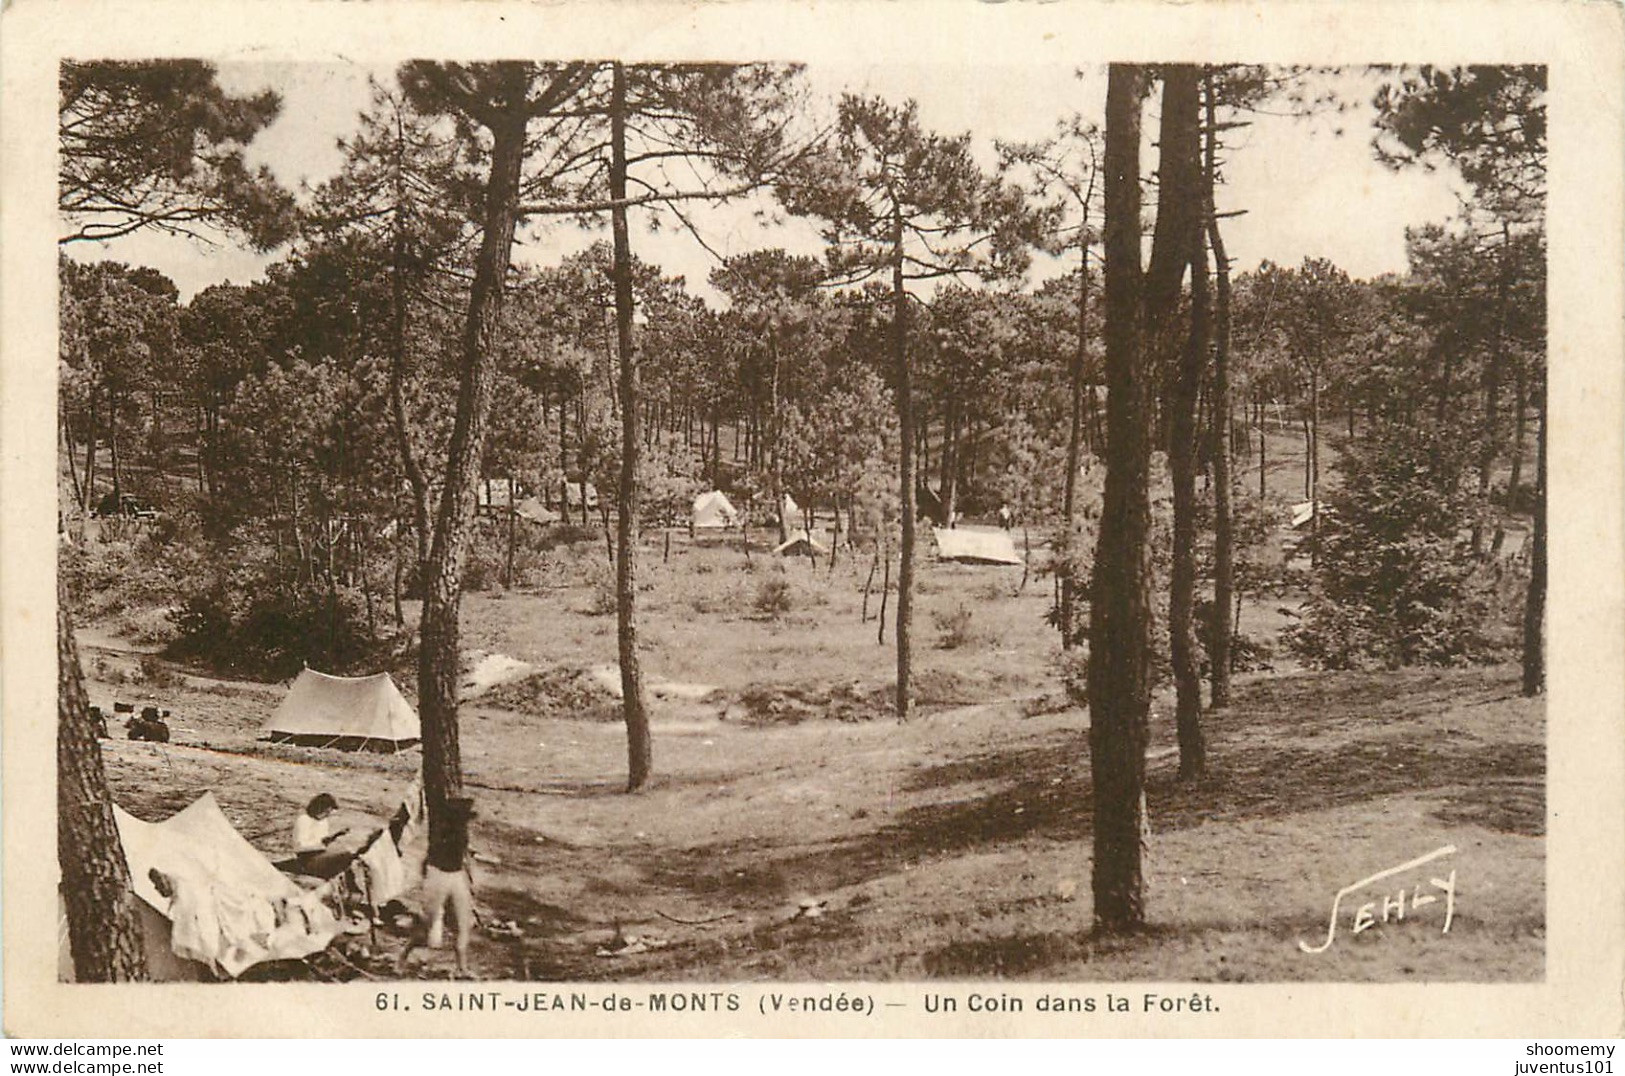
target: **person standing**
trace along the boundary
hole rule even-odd
[[[471,880],[468,865],[468,830],[474,811],[472,798],[458,797],[446,801],[445,827],[432,827],[428,852],[424,867],[424,918],[422,927],[401,954],[397,967],[404,972],[410,955],[419,947],[438,948],[442,945],[448,910],[454,934],[454,946],[457,975],[468,975],[468,951],[475,918]]]

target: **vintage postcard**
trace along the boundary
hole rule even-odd
[[[1625,1022],[1625,394],[1621,11],[1608,4],[240,3],[18,2],[5,9],[0,589],[3,602],[5,1031],[12,1036],[1612,1037]]]

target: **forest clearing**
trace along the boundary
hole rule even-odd
[[[1529,66],[1311,68],[1176,63],[1043,74],[1084,109],[1010,107],[989,128],[956,133],[958,80],[938,72],[924,97],[863,90],[852,71],[781,63],[492,62],[260,67],[187,60],[64,62],[60,71],[57,722],[63,979],[726,981],[983,979],[1271,982],[1540,981],[1546,968],[1546,405],[1545,68]],[[1336,219],[1303,202],[1273,153],[1358,193]],[[239,284],[203,244],[121,256],[152,236],[233,243],[260,275]]]
[[[624,737],[617,698],[593,672],[614,669],[613,616],[595,612],[591,584],[470,597],[464,635],[472,654],[502,654],[553,672],[534,690],[521,678],[463,703],[465,782],[481,808],[472,836],[476,901],[484,921],[516,928],[476,934],[473,974],[485,979],[730,981],[974,979],[1264,981],[1528,980],[1543,975],[1545,798],[1542,706],[1520,697],[1515,668],[1316,674],[1294,666],[1237,676],[1235,705],[1207,725],[1215,776],[1192,786],[1178,782],[1169,692],[1155,700],[1147,788],[1152,931],[1107,943],[1090,937],[1087,714],[1059,687],[1043,582],[1016,593],[1021,570],[932,563],[921,573],[921,621],[968,607],[971,639],[946,650],[937,631],[919,654],[919,717],[899,725],[888,700],[889,652],[860,618],[865,563],[838,563],[834,570],[756,552],[747,563],[737,541],[679,538],[666,564],[652,535],[645,612],[657,776],[639,796],[623,796]],[[286,689],[202,677],[103,638],[84,649],[92,701],[154,698],[173,711],[170,744],[103,741],[115,800],[143,818],[165,818],[211,788],[237,826],[273,859],[287,853],[282,821],[321,790],[337,792],[343,818],[379,825],[419,763],[416,749],[394,757],[263,743],[259,728]],[[1460,890],[1448,938],[1438,916],[1387,925],[1310,955],[1335,890],[1369,872],[1447,843],[1458,847]],[[349,960],[382,973],[403,937],[348,939]],[[789,609],[769,616],[752,603],[768,579],[789,582]],[[1249,631],[1291,623],[1274,602],[1242,613]],[[703,682],[704,693],[662,697],[661,682]],[[603,550],[589,539],[573,555],[588,563]],[[419,973],[450,974],[446,953]],[[630,936],[649,948],[612,957]]]

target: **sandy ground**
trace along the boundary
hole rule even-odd
[[[920,646],[921,683],[933,694],[908,724],[890,717],[885,699],[891,654],[859,620],[862,565],[840,568],[822,592],[805,564],[787,566],[803,604],[773,619],[748,612],[757,574],[693,570],[735,552],[692,550],[690,564],[657,572],[646,604],[652,678],[716,690],[664,693],[653,701],[656,777],[641,794],[623,795],[625,739],[612,704],[491,706],[502,687],[465,705],[461,736],[467,782],[482,811],[474,829],[478,898],[487,927],[475,940],[476,974],[493,979],[762,980],[1025,977],[1064,980],[1530,980],[1544,974],[1544,730],[1542,702],[1518,698],[1514,669],[1243,676],[1233,708],[1207,717],[1212,776],[1197,784],[1179,784],[1169,701],[1159,697],[1149,764],[1148,933],[1106,942],[1090,936],[1091,802],[1086,712],[1068,706],[1055,681],[1053,636],[1042,623],[1043,585],[1015,597],[1015,578],[935,565],[923,580],[922,611],[971,601],[982,635],[961,649]],[[347,825],[383,820],[417,770],[418,754],[358,755],[261,743],[256,733],[282,689],[184,676],[163,688],[93,679],[92,701],[148,694],[175,711],[173,744],[105,743],[110,779],[119,802],[143,818],[163,817],[210,789],[243,833],[272,857],[283,854],[293,813],[318,790],[338,795]],[[464,632],[477,649],[591,681],[613,651],[612,618],[587,614],[583,593],[470,598]],[[1458,849],[1439,869],[1456,871],[1448,935],[1440,906],[1352,934],[1352,910],[1326,953],[1299,950],[1324,939],[1334,893],[1357,880],[1448,844]],[[766,721],[758,693],[772,683],[800,685],[815,702]],[[739,588],[747,600],[727,612],[696,615],[693,597],[718,584]],[[349,957],[379,975],[398,942],[385,934]],[[439,953],[414,974],[447,976],[450,961]],[[1426,869],[1402,880],[1434,894]],[[102,670],[126,660],[111,649]]]

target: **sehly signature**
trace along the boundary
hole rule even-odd
[[[1408,889],[1402,886],[1391,895],[1384,893],[1380,906],[1380,919],[1377,912],[1378,902],[1373,901],[1359,906],[1355,913],[1352,924],[1353,933],[1358,934],[1378,924],[1406,918],[1407,908],[1413,912],[1424,906],[1438,902],[1442,897],[1419,884]],[[1335,939],[1340,908],[1344,899],[1383,880],[1409,871],[1456,852],[1456,846],[1447,845],[1394,867],[1376,873],[1338,891],[1333,899],[1327,936],[1324,942],[1314,947],[1301,940],[1297,943],[1303,952],[1312,954],[1327,951]],[[1453,919],[1456,873],[1453,867],[1446,878],[1431,878],[1428,884],[1443,894],[1445,913],[1442,933],[1448,933]]]

